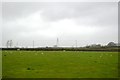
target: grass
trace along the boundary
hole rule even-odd
[[[2,77],[2,51],[0,49],[0,80]]]
[[[118,57],[118,53],[116,52],[89,52],[71,51],[3,51],[2,55],[3,57],[3,62],[2,60],[3,66],[3,78],[114,78],[118,77]]]

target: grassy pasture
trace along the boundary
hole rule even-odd
[[[0,49],[0,80],[2,77],[2,64],[1,66],[2,62],[2,51]]]
[[[93,52],[67,51],[3,51],[2,54],[3,62],[2,60],[3,69],[2,67],[3,73],[3,78],[114,78],[118,76],[118,53],[116,52]]]

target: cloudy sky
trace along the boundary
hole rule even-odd
[[[59,40],[59,46],[75,46],[75,42],[77,39],[77,45],[79,46],[83,46],[91,44],[100,44],[104,45],[111,41],[116,42],[118,41],[118,3],[116,2],[3,2],[2,7],[3,26],[2,31],[2,43],[5,47],[7,40],[13,40],[13,45],[16,46],[25,46],[25,47],[29,46],[29,47],[33,45],[33,39],[34,41],[34,45],[37,46],[52,46],[56,44],[57,37]]]
[[[2,46],[2,5],[0,1],[0,46]]]

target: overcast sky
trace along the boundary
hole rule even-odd
[[[16,45],[23,46],[32,46],[34,41],[35,46],[52,46],[56,44],[57,37],[59,40],[59,46],[75,46],[75,42],[77,39],[77,45],[79,46],[83,46],[91,44],[100,44],[104,45],[111,41],[116,42],[118,41],[118,3],[116,2],[4,2],[2,5],[2,15],[3,19],[2,40],[3,46],[5,46],[8,39],[9,40],[13,40],[13,45],[16,46]]]
[[[2,3],[0,1],[0,46],[2,46]]]

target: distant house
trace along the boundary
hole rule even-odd
[[[55,45],[52,47],[56,47],[55,48],[59,46]]]
[[[101,46],[101,44],[92,44],[88,46],[85,47],[90,48],[100,48]]]

